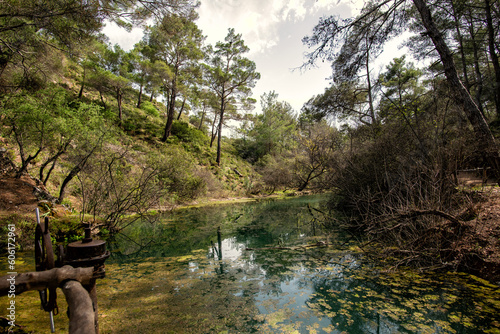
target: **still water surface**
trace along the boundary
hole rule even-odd
[[[254,203],[224,205],[180,210],[166,214],[160,222],[139,224],[109,243],[113,256],[106,262],[107,278],[98,283],[101,330],[105,333],[500,333],[500,293],[498,287],[472,276],[458,273],[440,274],[420,274],[408,271],[386,274],[375,268],[348,237],[332,233],[328,236],[314,216],[326,197],[310,196],[285,200],[271,200]],[[328,240],[331,247],[302,247]],[[218,243],[217,230],[220,226],[222,243]]]

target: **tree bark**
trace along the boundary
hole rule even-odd
[[[79,281],[69,280],[63,284],[62,289],[68,304],[68,315],[70,320],[69,325],[69,334],[91,334],[96,333],[95,324],[95,315],[92,301],[89,294]]]
[[[118,106],[118,114],[120,122],[121,124],[122,118],[122,96],[123,94],[120,88],[117,88],[116,95],[117,93],[116,97]]]
[[[376,124],[376,116],[375,114],[373,102],[372,87],[370,75],[369,60],[369,50],[367,50],[366,61],[365,65],[366,69],[367,80],[368,88],[369,108],[370,112],[371,124]],[[366,37],[367,39],[368,41],[368,37]]]
[[[202,128],[202,127],[204,120],[206,112],[206,106],[204,103],[203,108],[202,115],[198,128],[200,131]]]
[[[182,115],[184,108],[185,107],[186,97],[184,97],[181,108],[178,115],[177,120],[180,120],[181,115]]]
[[[492,61],[495,74],[495,88],[494,90],[497,116],[500,120],[500,66],[498,57],[495,50],[495,34],[492,20],[491,9],[491,5],[489,0],[485,0],[485,4],[487,24],[488,36],[488,41],[490,57]]]
[[[211,140],[210,144],[210,148],[212,148],[213,144],[214,141],[217,134],[217,130],[215,125],[217,120],[217,114],[215,114],[214,117],[214,119],[212,123]]]
[[[171,130],[173,122],[175,109],[175,104],[177,93],[175,89],[172,89],[171,96],[170,100],[168,104],[167,119],[162,140],[162,142],[166,142],[167,138],[171,135]]]
[[[476,102],[479,109],[483,114],[482,100],[483,84],[483,79],[482,74],[480,70],[479,59],[478,46],[476,40],[476,34],[474,24],[474,20],[471,13],[469,8],[469,16],[470,20],[469,25],[469,32],[472,43],[473,52],[474,60],[474,67],[476,75],[476,87],[477,85],[476,94]],[[470,94],[470,87],[468,86],[468,90]]]
[[[104,98],[102,93],[99,89],[100,98],[104,108],[104,110],[107,110],[107,105],[105,101],[104,102]]]
[[[11,282],[14,282],[15,290],[15,294],[18,295],[24,292],[32,290],[42,290],[50,287],[55,289],[63,282],[67,280],[75,280],[83,283],[84,284],[89,284],[93,278],[93,267],[85,268],[74,268],[68,265],[59,268],[54,268],[50,270],[36,272],[20,273],[13,275],[7,275],[0,277],[0,296],[7,296],[11,288]]]
[[[80,99],[82,98],[85,84],[86,72],[86,68],[87,67],[83,66],[83,74],[81,86],[79,91],[78,98]]]
[[[139,93],[138,97],[137,108],[140,108],[141,107],[142,99],[143,88],[143,84],[141,82],[140,87]]]
[[[458,16],[455,6],[455,2],[451,0],[451,4],[455,21],[455,29],[457,33],[458,43],[459,41],[459,47],[461,58],[462,68],[464,80],[465,87],[469,92],[470,90],[470,85],[468,77],[466,58],[465,56],[463,38],[460,28],[460,19]]]
[[[47,182],[58,158],[63,154],[65,153],[71,142],[71,140],[69,140],[63,144],[59,149],[58,152],[44,162],[41,166],[39,170],[39,178],[45,186]],[[44,169],[52,162],[52,166],[46,176],[44,178]]]
[[[225,108],[225,101],[223,98],[221,101],[220,114],[220,116],[218,128],[217,151],[217,155],[216,162],[218,166],[220,166],[221,158],[221,141],[222,133],[221,135],[223,123],[223,119]]]
[[[15,139],[18,144],[21,159],[22,163],[21,168],[16,172],[15,177],[16,178],[21,178],[21,177],[25,171],[26,172],[30,163],[41,153],[44,148],[43,134],[42,134],[37,152],[33,155],[30,154],[26,159],[24,149],[25,146],[22,139],[22,133],[20,136],[15,125],[14,123],[13,126],[13,130],[15,137]]]
[[[413,0],[414,3],[421,17],[424,26],[427,30],[426,34],[431,38],[436,50],[439,54],[444,68],[446,78],[455,96],[456,101],[462,108],[472,126],[478,142],[478,148],[490,165],[498,172],[499,161],[498,160],[498,149],[494,138],[487,122],[483,115],[469,93],[460,80],[454,63],[452,54],[443,37],[434,23],[432,17],[430,10],[424,0]]]

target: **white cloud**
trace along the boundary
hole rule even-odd
[[[241,33],[244,41],[249,46],[252,53],[259,53],[277,44],[276,26],[278,21],[273,8],[275,2],[265,1],[243,1],[233,0],[224,2],[220,1],[207,1],[202,3],[199,9],[200,18],[197,23],[207,37],[207,42],[214,44],[218,41],[222,41],[227,34],[228,28],[234,28],[236,33]]]
[[[116,24],[112,22],[107,22],[102,32],[107,36],[108,36],[112,45],[119,44],[121,48],[127,51],[133,48],[135,44],[141,40],[143,36],[143,30],[139,28],[134,28],[129,32],[125,29],[120,27]]]
[[[332,73],[328,64],[320,64],[319,68],[303,72],[291,70],[301,66],[304,60],[303,55],[307,50],[300,40],[305,36],[309,35],[321,16],[336,14],[344,16],[349,15],[350,9],[347,4],[339,4],[335,1],[327,0],[254,0],[250,1],[226,0],[206,1],[201,4],[199,11],[200,17],[197,23],[204,34],[208,35],[207,42],[213,44],[224,39],[230,27],[235,28],[236,33],[241,33],[243,39],[250,49],[249,58],[256,62],[257,70],[261,73],[261,77],[253,91],[253,97],[258,99],[261,94],[274,90],[279,94],[279,98],[292,104],[295,110],[299,110],[306,101],[314,95],[323,92],[328,83],[326,79]],[[360,0],[346,0],[350,1],[362,1]]]
[[[316,1],[314,0],[305,1],[301,0],[255,0],[251,1],[235,0],[220,1],[206,1],[202,3],[199,9],[200,18],[197,22],[204,34],[208,36],[207,41],[212,44],[223,40],[227,33],[228,28],[235,28],[236,33],[241,33],[244,41],[250,48],[252,54],[269,51],[268,50],[280,43],[278,29],[280,24],[285,22],[300,23],[309,15],[315,15],[321,11],[330,10],[336,6],[331,1],[321,0]]]
[[[307,13],[307,9],[304,6],[303,1],[297,0],[288,0],[287,4],[283,6],[283,12],[282,19],[285,20],[290,20],[294,22],[302,21]]]

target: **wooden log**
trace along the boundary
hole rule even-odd
[[[97,291],[95,280],[88,285],[84,285],[84,287],[88,293],[91,299],[93,307],[95,322],[95,334],[99,334],[98,315]]]
[[[0,277],[0,296],[6,296],[10,293],[14,293],[18,295],[26,291],[33,290],[42,290],[46,288],[54,288],[59,287],[60,284],[67,280],[75,280],[80,282],[83,284],[90,284],[93,278],[94,267],[86,268],[74,268],[68,265],[61,268],[55,268],[45,271],[21,273]]]
[[[69,334],[92,334],[96,333],[96,327],[94,309],[90,295],[80,282],[72,280],[68,280],[61,287],[68,303],[68,315],[70,320],[69,325]]]
[[[326,247],[329,245],[328,242],[322,241],[316,242],[318,243],[313,244],[298,246],[289,247],[281,246],[272,247],[252,248],[246,248],[244,249],[248,251],[253,250],[301,250],[309,248],[318,247]]]

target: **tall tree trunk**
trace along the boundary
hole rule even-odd
[[[118,114],[120,122],[121,124],[122,118],[122,92],[120,88],[117,88],[117,94],[116,99],[117,97],[118,110]]]
[[[204,102],[203,107],[202,116],[199,124],[198,129],[201,130],[204,120],[206,112],[206,106]]]
[[[30,154],[26,159],[24,150],[25,146],[24,143],[22,139],[22,134],[20,135],[16,129],[15,125],[13,125],[13,130],[15,139],[18,145],[22,164],[20,169],[16,172],[15,177],[16,178],[20,178],[23,174],[23,173],[27,171],[28,167],[31,162],[32,161],[37,158],[39,154],[43,151],[44,147],[43,134],[40,138],[40,141],[38,149],[33,156]]]
[[[470,90],[470,85],[468,76],[467,65],[464,49],[463,37],[460,28],[460,17],[459,19],[458,14],[456,11],[455,4],[455,0],[452,0],[451,2],[455,24],[455,29],[457,33],[458,43],[459,41],[459,47],[461,59],[464,82],[465,87],[469,92]]]
[[[178,115],[177,120],[180,120],[181,115],[182,115],[184,108],[185,107],[186,97],[184,97],[181,108]]]
[[[498,173],[499,161],[498,149],[495,140],[483,115],[467,90],[459,79],[454,63],[452,54],[445,41],[442,35],[434,23],[432,17],[431,13],[424,0],[413,0],[414,3],[421,16],[423,24],[436,49],[440,56],[441,61],[444,67],[445,75],[450,86],[454,93],[457,104],[461,106],[468,119],[472,126],[478,142],[478,148],[488,162]]]
[[[217,130],[215,125],[217,121],[217,114],[215,114],[214,117],[214,119],[212,123],[211,140],[210,144],[210,148],[212,148],[214,140],[215,140],[217,134]]]
[[[225,101],[223,97],[221,100],[220,113],[220,115],[218,129],[217,151],[217,155],[216,162],[220,167],[221,157],[221,144],[222,130],[225,105]]]
[[[99,92],[100,98],[104,108],[104,110],[107,110],[107,106],[105,100],[104,102],[104,98],[102,93],[99,89]]]
[[[214,129],[214,131],[212,131],[211,139],[210,144],[210,148],[212,148],[216,137],[217,137],[218,131],[217,129]]]
[[[65,153],[68,147],[71,142],[71,140],[69,140],[63,145],[59,148],[58,152],[45,161],[40,167],[39,172],[39,178],[45,186],[48,180],[57,160],[61,155]],[[52,162],[52,166],[46,176],[44,178],[44,169]]]
[[[83,70],[83,74],[82,81],[78,97],[80,99],[82,98],[85,84],[86,71],[86,67],[84,65]]]
[[[472,43],[474,60],[474,67],[476,74],[476,83],[477,87],[476,92],[476,103],[480,111],[483,113],[482,101],[483,83],[483,79],[482,74],[480,70],[479,59],[478,46],[476,40],[476,34],[472,14],[469,10],[469,16],[470,20],[469,25],[469,31]],[[470,88],[469,91],[470,93]]]
[[[62,202],[65,197],[66,193],[66,188],[70,181],[80,172],[83,167],[79,164],[73,167],[73,168],[63,181],[60,188],[58,200],[57,203],[62,203]]]
[[[164,129],[164,133],[162,138],[162,142],[166,142],[167,138],[171,135],[171,130],[173,122],[175,110],[175,104],[177,92],[173,89],[172,88],[171,95],[171,96],[169,100],[167,114],[167,119],[166,124]]]
[[[142,99],[143,88],[143,84],[141,82],[140,87],[139,93],[138,97],[137,108],[140,108],[141,107]]]
[[[497,118],[500,119],[500,66],[498,57],[495,50],[495,33],[492,18],[491,11],[491,7],[490,0],[485,0],[485,6],[487,23],[488,37],[489,50],[491,61],[492,61],[495,74],[495,91],[494,89],[497,115]]]
[[[367,79],[368,89],[369,107],[371,120],[371,124],[375,124],[376,123],[376,119],[373,102],[372,87],[370,75],[369,60],[369,49],[368,47],[366,58],[366,65],[365,63],[366,69]],[[368,39],[368,35],[366,38]]]
[[[50,166],[49,170],[46,175],[45,179],[42,180],[43,185],[46,186],[49,178],[50,178],[50,176],[55,167],[57,160],[54,160],[52,163],[51,168]]]

